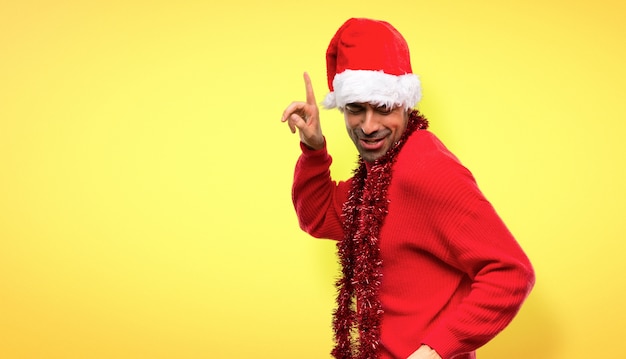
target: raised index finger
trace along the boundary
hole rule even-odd
[[[306,100],[307,104],[312,105],[316,105],[316,102],[314,93],[310,77],[308,73],[304,71],[304,79],[306,91]]]

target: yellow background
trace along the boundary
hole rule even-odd
[[[292,169],[299,152],[297,140],[278,119],[287,103],[305,98],[301,72],[310,71],[319,101],[326,92],[324,53],[328,42],[341,23],[352,15],[387,19],[403,33],[411,46],[414,70],[421,75],[425,95],[420,107],[431,122],[431,127],[474,173],[480,185],[529,255],[537,270],[537,285],[517,318],[502,334],[479,351],[480,358],[538,359],[623,357],[626,314],[625,212],[626,96],[625,5],[620,1],[426,1],[223,1],[2,1],[0,8],[0,358],[328,358],[332,346],[330,324],[337,267],[333,242],[313,240],[299,230],[290,199]],[[332,172],[339,179],[349,175],[356,156],[337,111],[324,111],[323,126],[335,159]]]

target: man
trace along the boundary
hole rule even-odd
[[[281,120],[287,122],[292,132],[299,132],[302,153],[296,165],[292,192],[295,207],[301,227],[313,236],[337,240],[338,254],[342,267],[342,278],[338,280],[337,308],[334,314],[335,347],[332,353],[338,359],[411,358],[475,359],[475,350],[490,340],[511,321],[534,285],[534,273],[529,260],[490,204],[479,190],[472,175],[427,128],[429,122],[414,108],[421,98],[419,78],[412,72],[408,47],[402,35],[387,22],[365,19],[350,19],[339,28],[326,52],[329,93],[323,103],[326,108],[337,107],[344,115],[347,131],[359,153],[359,165],[350,180],[337,182],[331,179],[329,169],[331,161],[321,129],[318,108],[309,76],[305,72],[306,102],[292,102],[284,111]]]

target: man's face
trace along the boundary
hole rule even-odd
[[[408,119],[408,112],[402,107],[388,108],[384,106],[378,106],[365,103],[350,103],[345,106],[343,110],[347,130],[357,149],[364,160],[368,162],[372,162],[383,156],[402,135],[406,127]]]

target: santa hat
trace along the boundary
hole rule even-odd
[[[421,98],[421,87],[419,79],[412,71],[408,46],[402,35],[389,23],[382,21],[360,18],[352,18],[345,22],[338,30],[328,46],[326,55],[328,84],[330,92],[326,96],[322,104],[327,108],[341,108],[350,103],[368,103],[379,105],[395,106],[399,105],[407,108],[413,108]]]

